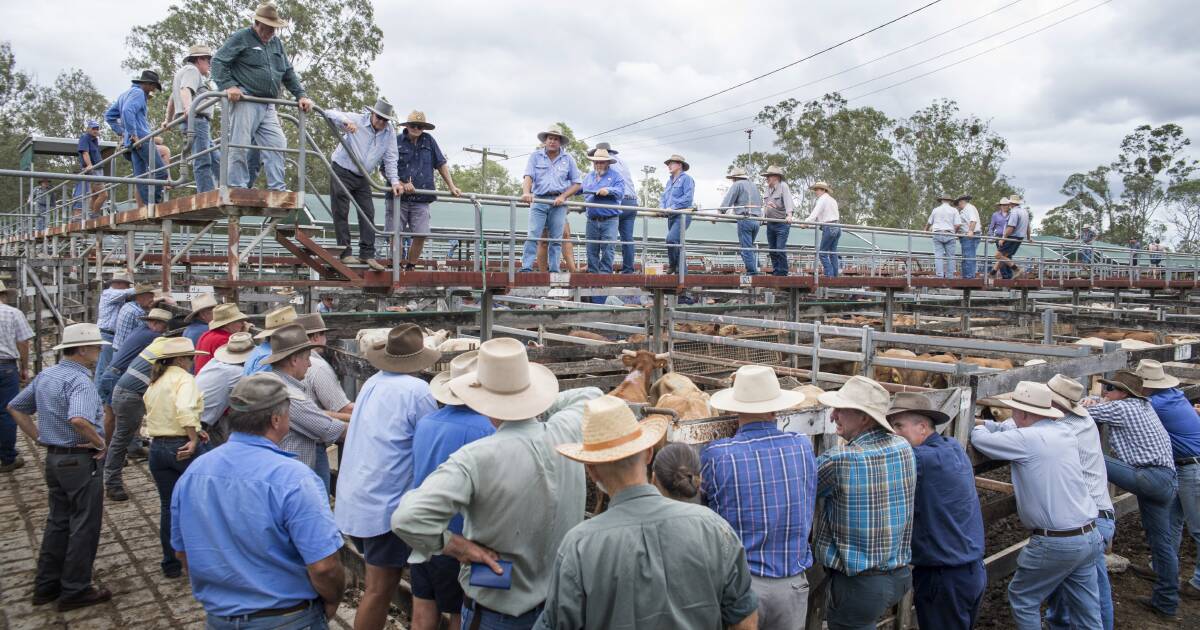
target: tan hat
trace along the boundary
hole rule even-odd
[[[726,178],[731,180],[742,179],[747,179],[748,177],[746,170],[742,167],[733,167],[730,171]]]
[[[944,201],[953,202],[957,200],[954,196],[944,193],[940,193],[937,198],[938,201]]]
[[[762,177],[766,177],[772,175],[782,178],[781,179],[785,177],[781,167],[777,165],[769,165],[762,173]]]
[[[1052,401],[1076,415],[1082,416],[1087,414],[1087,409],[1078,404],[1083,397],[1085,392],[1084,386],[1076,380],[1061,374],[1056,374],[1046,384],[1051,393]]]
[[[246,332],[238,332],[230,336],[227,343],[216,350],[213,354],[214,358],[224,363],[231,364],[243,364],[249,357],[255,347],[253,340],[250,334]]]
[[[933,404],[928,397],[922,394],[913,392],[900,392],[895,395],[885,416],[890,420],[892,416],[904,413],[916,413],[930,418],[937,428],[950,421],[950,417],[942,411],[934,408]]]
[[[185,319],[185,322],[191,322],[197,314],[206,309],[210,308],[214,308],[219,304],[214,294],[206,292],[198,295],[191,303],[191,310]]]
[[[267,2],[258,6],[254,15],[254,21],[261,22],[269,26],[276,28],[287,28],[288,22],[281,17],[277,5],[272,2]]]
[[[110,282],[122,282],[131,285],[134,283],[132,275],[127,272],[116,272],[111,275]]]
[[[561,141],[565,141],[567,137],[560,125],[556,124],[552,124],[544,131],[538,133],[537,136],[539,142],[544,142],[547,136],[552,135],[559,137]]]
[[[450,380],[450,389],[468,406],[482,415],[501,420],[515,421],[532,419],[550,408],[556,400],[559,389],[557,378],[546,366],[529,362],[526,345],[512,338],[496,338],[483,343],[478,350],[476,370]]]
[[[588,153],[588,159],[593,162],[604,162],[608,163],[615,162],[616,158],[611,156],[607,149],[599,149]]]
[[[416,125],[425,130],[431,130],[435,129],[435,125],[427,122],[425,113],[414,109],[408,116],[405,125]]]
[[[213,49],[209,46],[201,44],[195,44],[190,46],[183,58],[183,62],[187,62],[189,59],[201,57],[207,57],[211,58],[213,55]]]
[[[1013,392],[995,397],[996,403],[1002,406],[1024,411],[1045,418],[1062,418],[1064,413],[1052,406],[1052,393],[1047,385],[1030,381],[1020,381]]]
[[[429,385],[432,396],[439,402],[448,405],[463,405],[463,401],[455,395],[448,385],[449,381],[464,374],[475,371],[478,352],[473,350],[458,355],[451,360],[449,369],[438,374],[431,380]]]
[[[147,315],[137,318],[143,321],[159,321],[165,323],[169,323],[172,318],[172,314],[167,310],[158,308],[154,308],[149,311]]]
[[[810,190],[824,190],[828,193],[832,192],[831,188],[829,184],[823,181],[818,181],[810,186]]]
[[[51,349],[56,350],[62,350],[67,348],[91,346],[101,346],[112,345],[108,342],[103,340],[98,325],[91,323],[79,323],[66,326],[63,330],[60,343]]]
[[[289,323],[294,322],[297,318],[297,313],[292,305],[288,304],[272,310],[266,313],[265,317],[264,330],[255,335],[254,339],[261,342],[271,337],[275,330]]]
[[[890,397],[887,391],[877,381],[858,375],[852,377],[837,391],[823,393],[818,396],[818,401],[827,406],[842,409],[853,409],[861,411],[868,415],[889,432],[895,432],[886,418],[890,405]]]
[[[1177,387],[1180,383],[1179,379],[1166,373],[1161,362],[1154,360],[1144,359],[1139,361],[1134,373],[1143,379],[1143,388],[1160,389],[1164,389]]]
[[[208,352],[196,350],[191,339],[182,336],[170,338],[161,346],[156,359],[167,359],[179,357],[203,355],[208,355]]]
[[[1001,206],[1012,205],[1012,201],[1007,197],[1003,197],[995,204],[997,207]]]
[[[270,409],[289,399],[293,398],[288,387],[278,375],[270,372],[260,372],[241,379],[231,392],[229,399],[229,407],[236,412],[252,412]]]
[[[415,324],[402,324],[391,329],[385,339],[376,339],[364,355],[369,363],[381,371],[400,373],[415,373],[432,366],[440,360],[442,352],[424,346],[424,336],[420,327]]]
[[[1106,384],[1121,390],[1137,398],[1145,398],[1143,379],[1134,372],[1127,370],[1120,370],[1114,373],[1112,379],[1098,379],[1100,383]]]
[[[663,439],[667,428],[667,417],[656,416],[639,423],[625,400],[604,394],[585,403],[582,424],[583,443],[568,443],[557,445],[556,450],[567,458],[584,463],[606,463],[620,460],[653,447]]]
[[[321,313],[309,313],[299,316],[295,319],[295,323],[298,323],[304,326],[307,333],[311,335],[332,330],[326,326]]]
[[[214,307],[213,318],[209,323],[209,330],[216,330],[227,325],[248,319],[247,315],[241,312],[236,304],[228,303],[224,304],[219,304]]]
[[[1009,203],[1013,205],[1022,205],[1023,201],[1022,197],[1018,195],[1011,195],[1009,198]]]
[[[273,364],[283,360],[299,352],[308,350],[319,346],[309,341],[307,333],[302,325],[294,322],[280,327],[274,331],[270,338],[271,354],[263,360],[263,364]]]
[[[678,154],[673,154],[663,162],[668,165],[671,162],[679,162],[682,166],[682,171],[687,171],[690,169],[690,165],[684,157]]]
[[[733,387],[716,392],[711,396],[710,405],[718,410],[746,413],[769,413],[791,408],[805,401],[805,395],[799,391],[782,390],[779,386],[777,377],[772,367],[758,365],[743,365],[733,374]]]
[[[147,284],[138,284],[134,286],[134,290],[133,295],[135,296],[148,293],[154,294],[158,292],[156,285],[145,283]]]

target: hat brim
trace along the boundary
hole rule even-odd
[[[435,129],[437,127],[432,124],[427,122],[413,121],[406,121],[402,124],[405,126],[414,125],[426,131]]]
[[[242,352],[235,352],[227,349],[227,345],[219,348],[213,353],[213,358],[228,364],[243,364],[250,356],[253,353],[254,347]]]
[[[885,417],[889,419],[889,425],[891,417],[904,413],[912,413],[924,416],[931,419],[936,426],[940,427],[947,423],[950,419],[949,415],[938,410],[926,409],[898,409],[890,409],[887,413]]]
[[[136,318],[142,321],[156,321],[169,324],[170,318],[165,320],[160,318],[147,316],[144,316]]]
[[[1097,379],[1100,383],[1110,385],[1118,389],[1138,398],[1145,398],[1144,394],[1134,391],[1127,385],[1118,381],[1108,379],[1104,379]]]
[[[1082,416],[1087,415],[1087,409],[1076,402],[1072,402],[1067,398],[1051,389],[1051,393],[1052,401],[1058,404],[1072,413],[1072,414]]]
[[[367,106],[366,109],[377,116],[381,118],[390,122],[395,122],[395,115],[389,116],[382,113],[378,110],[371,106]]]
[[[808,190],[814,191],[818,190],[822,190],[828,193],[831,193],[831,189],[827,187],[823,186],[811,186]]]
[[[612,156],[618,155],[619,151],[611,149],[608,149],[608,153]],[[595,148],[587,150],[587,156],[592,156],[597,149]]]
[[[733,387],[713,393],[710,399],[710,406],[718,410],[739,413],[767,413],[785,410],[800,404],[806,400],[806,396],[801,392],[786,390],[781,390],[779,396],[770,400],[749,402],[737,400],[734,395]]]
[[[192,350],[192,351],[163,354],[157,356],[156,360],[184,357],[192,356],[209,355],[207,351]]]
[[[93,341],[69,343],[65,343],[57,345],[52,348],[53,351],[57,351],[65,349],[77,347],[100,346],[110,346],[111,342],[101,340],[99,341]]]
[[[297,353],[319,347],[319,345],[311,342],[307,342],[303,344],[289,348],[283,349],[279,352],[274,352],[265,358],[261,363],[270,365],[283,360]]]
[[[465,404],[463,400],[456,395],[449,387],[449,382],[451,379],[451,372],[448,370],[438,374],[431,379],[429,386],[431,393],[435,400],[447,405],[461,405]]]
[[[744,174],[730,174],[726,176],[726,179],[734,180],[741,179],[748,179],[748,176]]]
[[[241,317],[225,320],[214,320],[209,323],[209,330],[216,330],[227,325],[239,322],[247,321],[249,317],[243,314]]]
[[[572,443],[562,444],[555,447],[560,454],[574,461],[593,464],[614,462],[651,448],[660,442],[666,434],[668,420],[664,417],[652,417],[638,423],[642,433],[638,438],[611,448],[596,450],[585,450],[583,443]]]
[[[886,414],[866,407],[859,403],[846,397],[838,391],[821,393],[818,397],[819,402],[829,407],[845,409],[852,409],[861,411],[871,417],[877,424],[891,433],[896,433],[886,418]]]
[[[190,311],[186,317],[185,315],[184,322],[187,323],[191,323],[195,316],[201,312],[205,310],[213,309],[218,305],[214,304],[215,305],[206,306],[196,310]]]
[[[450,388],[465,404],[477,412],[490,418],[506,421],[518,421],[532,419],[549,409],[558,397],[559,387],[558,379],[546,366],[536,363],[529,363],[530,385],[520,392],[508,393],[493,392],[477,385],[477,372],[473,371],[450,380]]]
[[[550,132],[544,131],[537,134],[538,141],[543,143],[548,136],[554,136],[559,138],[560,142],[565,141],[565,136],[557,133]]]
[[[1177,387],[1181,383],[1179,379],[1168,374],[1164,374],[1164,378],[1160,380],[1153,380],[1143,379],[1143,387],[1153,389],[1163,389]]]
[[[253,21],[263,23],[274,28],[286,28],[289,24],[286,20],[280,19],[272,19],[261,16],[255,15],[253,17]]]
[[[423,346],[419,351],[406,355],[392,355],[387,353],[386,344],[380,348],[367,350],[365,357],[370,364],[379,370],[388,372],[401,373],[412,373],[419,372],[437,363],[441,358],[441,352]]]
[[[602,162],[609,163],[617,161],[612,157],[602,157],[598,158],[591,155],[587,155],[588,159],[593,162]]]
[[[136,78],[132,80],[134,83],[143,84],[151,84],[155,86],[160,91],[164,90],[161,82],[157,81],[153,81],[145,80],[140,78]]]
[[[673,160],[669,159],[664,161],[664,165],[668,165],[672,162],[676,162],[680,163],[683,171],[687,171],[690,170],[690,165],[687,161]]]
[[[257,333],[256,333],[253,339],[260,342],[269,339],[274,333],[278,329],[265,329]]]
[[[997,397],[993,399],[999,406],[1007,407],[1013,409],[1020,410],[1046,418],[1058,419],[1062,418],[1065,414],[1052,406],[1048,408],[1042,408],[1027,404],[1007,398]]]

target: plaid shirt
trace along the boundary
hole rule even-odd
[[[109,288],[102,291],[99,301],[97,323],[102,331],[114,331],[118,312],[131,296],[134,289],[119,289]]]
[[[298,460],[315,469],[318,449],[336,441],[342,436],[347,424],[331,418],[318,408],[304,391],[303,383],[286,374],[277,371],[273,372],[282,379],[288,387],[292,396],[290,407],[290,430],[279,445],[283,450],[296,454]]]
[[[88,442],[70,423],[71,418],[79,417],[88,421],[103,439],[104,433],[101,401],[90,372],[86,367],[68,358],[38,374],[9,404],[12,408],[27,414],[37,414],[39,444],[66,447],[75,447]]]
[[[313,350],[311,354],[311,365],[305,375],[303,386],[310,399],[314,401],[322,410],[338,412],[351,402],[350,401],[337,378],[336,374],[328,363],[317,350]]]
[[[145,322],[138,318],[146,316],[147,312],[136,301],[128,301],[118,312],[115,325],[112,347],[115,356],[122,343],[129,335],[140,327],[145,327]]]
[[[814,546],[815,552],[825,566],[851,576],[870,570],[893,570],[909,564],[916,475],[914,454],[904,439],[877,428],[859,436],[847,444],[830,449],[818,458],[818,497],[826,499]]]
[[[1134,466],[1159,466],[1174,469],[1174,460],[1170,438],[1149,401],[1144,399],[1129,397],[1121,400],[1102,402],[1087,408],[1095,422],[1110,426],[1109,438],[1112,451],[1122,462]]]
[[[0,303],[0,358],[9,359],[20,359],[17,343],[33,338],[33,333],[23,312],[9,305]]]
[[[812,555],[808,543],[815,501],[816,481],[816,463],[810,442],[806,436],[780,431],[773,422],[753,422],[740,427],[734,437],[711,442],[701,453],[701,474],[703,491],[708,506],[728,521],[740,538],[745,548],[751,575],[772,578],[790,577],[799,574],[812,565]]]

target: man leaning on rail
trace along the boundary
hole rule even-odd
[[[172,82],[172,90],[168,103],[164,126],[177,115],[187,114],[195,97],[208,89],[208,81],[211,75],[213,50],[208,45],[197,44],[190,47],[183,60],[183,65],[177,70]],[[195,155],[205,152],[212,147],[211,120],[216,107],[216,101],[210,101],[196,111],[192,132],[190,154]],[[215,189],[215,173],[219,166],[221,153],[217,150],[194,158],[193,165],[196,193],[202,193]],[[185,120],[178,128],[187,138],[188,124]]]
[[[734,167],[726,177],[733,181],[721,203],[720,213],[724,214],[731,209],[734,215],[740,217],[736,224],[739,243],[739,252],[744,264],[747,276],[759,274],[755,244],[760,225],[759,219],[763,216],[763,199],[757,187],[748,180],[748,175],[743,167]]]

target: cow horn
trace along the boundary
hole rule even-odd
[[[632,356],[637,356],[637,354],[635,351],[628,349],[623,349],[622,352],[623,355]]]
[[[656,360],[661,359],[665,360],[669,358],[669,353],[662,353],[654,355]]]

